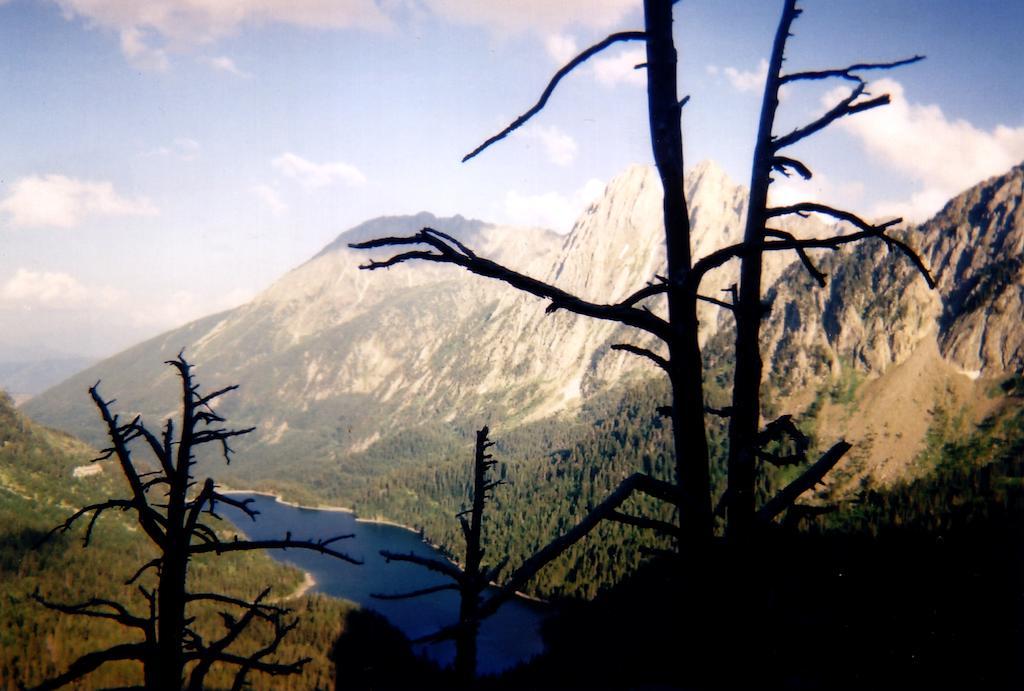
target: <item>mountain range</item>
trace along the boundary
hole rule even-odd
[[[240,382],[241,390],[218,409],[235,424],[258,427],[238,448],[245,461],[232,466],[232,482],[271,485],[309,464],[332,476],[343,497],[382,473],[437,463],[423,447],[444,455],[457,449],[471,431],[487,422],[505,429],[578,415],[585,400],[610,395],[657,375],[648,362],[608,348],[613,343],[638,340],[623,327],[559,312],[545,316],[543,301],[451,266],[417,263],[374,272],[358,270],[370,255],[347,248],[349,243],[431,227],[447,232],[482,255],[592,300],[614,303],[663,272],[660,181],[650,168],[635,165],[613,180],[564,237],[541,229],[502,227],[460,217],[437,218],[429,214],[375,219],[351,229],[244,306],[195,321],[100,362],[30,400],[23,408],[33,418],[99,444],[103,433],[85,389],[97,381],[122,410],[161,420],[176,408],[174,372],[160,364],[183,350],[208,388]],[[763,284],[771,310],[764,327],[767,409],[812,417],[818,438],[847,437],[857,449],[837,475],[847,485],[869,478],[886,484],[915,472],[914,464],[937,420],[978,421],[996,404],[988,392],[995,381],[1024,367],[1024,211],[1022,205],[1023,166],[956,196],[929,222],[900,231],[932,270],[939,287],[931,291],[908,263],[882,243],[862,243],[851,249],[814,255],[830,282],[819,289],[795,258],[781,253],[768,257]],[[707,161],[686,176],[695,257],[740,240],[747,192]],[[712,305],[701,305],[701,336],[709,364],[725,371],[730,360],[730,315]],[[812,218],[796,219],[786,229],[803,236],[836,233],[838,226]],[[728,265],[705,281],[703,293],[715,295],[735,281],[736,267]]]

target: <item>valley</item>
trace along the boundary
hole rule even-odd
[[[396,522],[417,531],[449,557],[458,557],[462,537],[452,516],[465,506],[470,480],[467,462],[471,432],[485,423],[493,427],[497,476],[509,482],[496,492],[488,516],[488,548],[519,565],[548,540],[568,530],[633,471],[671,480],[670,435],[658,408],[668,400],[667,387],[644,361],[608,350],[623,329],[562,314],[544,315],[542,303],[443,267],[401,266],[382,274],[358,271],[364,256],[346,248],[348,242],[437,225],[479,251],[593,297],[615,299],[660,270],[651,172],[637,166],[616,179],[566,236],[423,215],[377,219],[349,231],[245,306],[198,320],[89,368],[23,405],[27,415],[99,445],[101,428],[84,389],[99,379],[120,405],[151,420],[168,416],[174,381],[159,363],[184,348],[205,382],[242,385],[236,400],[226,402],[217,412],[258,429],[237,444],[238,461],[227,466],[213,457],[199,460],[226,485],[272,491],[298,503],[349,505],[362,517]],[[798,263],[772,263],[762,353],[768,366],[764,400],[765,418],[792,412],[816,451],[843,437],[855,447],[820,487],[804,495],[803,506],[839,508],[799,523],[805,535],[880,534],[898,525],[933,526],[955,535],[1018,520],[1022,400],[1015,379],[1024,363],[1021,266],[1001,258],[1024,250],[1021,192],[1024,170],[1019,168],[956,197],[936,219],[903,233],[936,268],[939,289],[929,292],[882,244],[820,254],[816,261],[831,280],[826,290],[813,286]],[[613,596],[644,571],[649,552],[670,546],[637,526],[607,523],[544,569],[527,587],[531,594],[568,602]],[[741,223],[744,193],[711,164],[701,164],[688,177],[699,244],[704,252],[731,242]],[[723,408],[730,385],[732,328],[727,315],[708,304],[702,322],[708,406]],[[37,502],[40,478],[56,469],[39,465],[34,475],[5,462],[0,471],[12,516],[19,502]],[[338,636],[347,606],[310,595],[297,601],[300,611],[313,612],[314,637]],[[716,497],[725,489],[725,421],[708,427]],[[261,557],[243,567],[290,592],[301,578]],[[55,507],[82,505],[85,496],[47,497],[48,510],[32,509],[31,530],[39,530],[60,518]],[[663,503],[637,497],[627,510],[667,522],[675,519]],[[84,462],[88,447],[54,432],[40,432],[47,443]],[[793,478],[783,469],[765,473],[757,483],[761,502]],[[70,486],[109,493],[119,480],[110,469]],[[27,678],[53,670],[10,659],[7,668]],[[123,551],[132,537],[114,522],[104,538]],[[16,628],[6,634],[14,645],[38,645],[36,634]],[[802,218],[801,233],[835,233],[837,228]],[[330,662],[318,657],[309,670],[327,676]],[[75,650],[45,655],[56,666]],[[73,559],[106,558],[104,548]],[[10,410],[11,426],[31,424]],[[735,280],[727,266],[715,285]],[[986,494],[997,485],[996,506]],[[28,587],[15,578],[12,593]]]

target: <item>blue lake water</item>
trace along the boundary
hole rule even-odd
[[[289,530],[294,539],[321,539],[354,532],[355,537],[334,543],[332,547],[365,562],[360,566],[305,550],[269,550],[272,557],[311,573],[316,581],[313,591],[350,600],[380,613],[412,639],[428,635],[458,620],[459,598],[455,591],[447,591],[405,600],[382,600],[371,597],[371,593],[402,593],[448,582],[446,578],[416,565],[400,562],[387,563],[379,554],[380,550],[443,558],[438,552],[423,542],[416,533],[391,525],[357,521],[353,513],[303,508],[280,503],[273,496],[233,494],[236,499],[253,498],[252,507],[260,512],[254,522],[238,509],[221,505],[217,511],[251,539],[283,538]],[[506,604],[493,616],[482,623],[478,639],[480,668],[477,673],[486,674],[499,672],[542,652],[539,626],[545,614],[544,606],[524,600],[514,600]],[[451,664],[454,658],[454,643],[447,642],[417,646],[417,650],[443,665]]]

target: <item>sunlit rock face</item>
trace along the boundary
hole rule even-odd
[[[221,411],[258,427],[247,448],[266,461],[281,453],[339,460],[408,429],[471,427],[487,420],[509,426],[574,410],[588,397],[633,379],[657,375],[650,362],[608,348],[619,341],[659,348],[652,340],[613,323],[578,317],[563,311],[545,315],[546,302],[494,280],[476,277],[455,266],[413,260],[378,272],[359,270],[361,263],[390,256],[387,250],[355,251],[348,243],[432,227],[457,237],[477,253],[594,302],[616,302],[665,273],[661,182],[652,168],[633,166],[613,180],[564,237],[543,229],[503,227],[457,217],[440,219],[429,214],[375,219],[346,232],[312,259],[288,273],[247,305],[194,322],[113,357],[29,402],[27,412],[46,422],[98,441],[94,415],[82,391],[99,378],[125,409],[160,417],[172,411],[175,380],[159,363],[185,348],[204,382],[243,384]],[[763,325],[763,353],[769,389],[783,398],[817,390],[851,366],[869,377],[881,376],[929,344],[946,362],[969,377],[991,377],[1024,365],[1022,168],[961,194],[921,228],[899,231],[933,271],[939,287],[931,291],[906,257],[880,241],[866,241],[846,250],[811,253],[829,283],[820,288],[790,252],[766,254],[763,291],[771,310]],[[696,258],[742,239],[747,193],[710,162],[692,168],[685,181]],[[725,366],[731,357],[732,314],[711,304],[700,304],[700,329],[709,359]],[[734,261],[709,274],[700,288],[704,295],[727,299],[738,269]],[[798,236],[828,236],[844,228],[813,218],[793,218],[780,226]],[[647,303],[654,312],[664,312],[664,304],[655,298]]]

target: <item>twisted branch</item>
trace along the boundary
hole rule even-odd
[[[587,60],[615,43],[627,41],[646,40],[647,36],[645,32],[639,31],[628,31],[611,34],[601,41],[586,49],[557,71],[552,78],[536,103],[500,132],[488,139],[472,151],[463,157],[462,162],[464,163],[475,157],[493,144],[503,139],[523,125],[535,115],[544,107],[560,81],[573,70]]]

